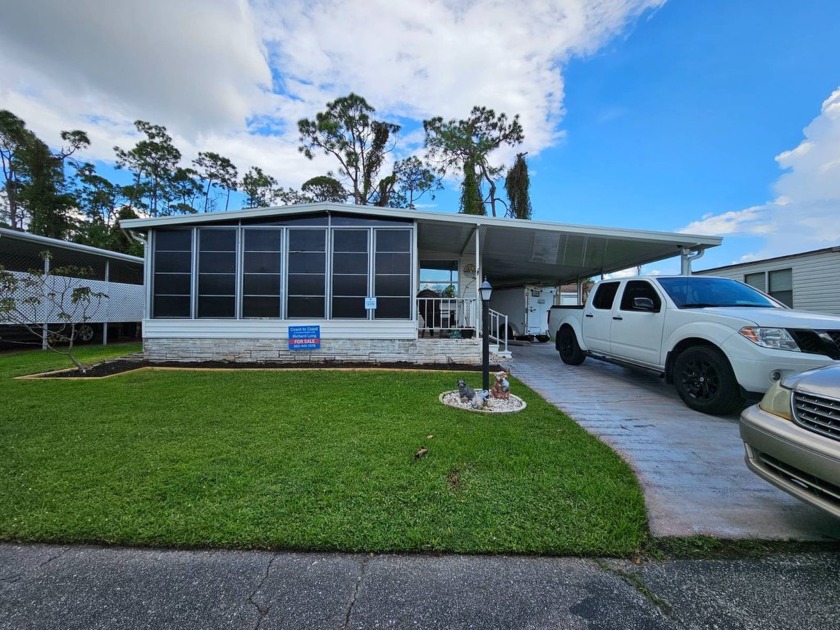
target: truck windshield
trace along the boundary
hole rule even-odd
[[[689,277],[662,277],[656,279],[679,309],[711,307],[749,307],[784,308],[782,305],[750,286],[730,279],[696,276]]]

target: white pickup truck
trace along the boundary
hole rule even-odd
[[[726,414],[738,410],[750,394],[761,394],[784,375],[840,361],[840,317],[792,310],[770,297],[748,285],[729,279],[706,276],[654,276],[603,280],[595,286],[585,306],[553,306],[549,313],[549,332],[564,363],[578,366],[588,356],[626,366],[652,370],[674,385],[683,401],[692,409],[711,414]]]

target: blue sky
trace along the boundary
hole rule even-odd
[[[782,172],[774,156],[800,145],[804,129],[819,113],[821,104],[840,84],[840,58],[835,47],[840,35],[840,2],[685,2],[670,2],[589,58],[573,60],[566,69],[566,139],[531,162],[541,179],[551,169],[550,181],[540,182],[534,206],[558,205],[558,220],[649,229],[679,230],[706,215],[737,211],[774,199],[774,185]],[[708,252],[700,267],[723,265],[762,250],[765,239],[752,235],[726,234],[723,247]],[[819,243],[792,243],[794,249],[826,246]],[[773,248],[769,254],[790,252]]]
[[[334,166],[325,159],[308,162],[297,152],[296,120],[322,110],[327,101],[354,91],[366,97],[381,117],[404,123],[403,155],[421,151],[420,121],[431,116],[464,117],[475,104],[522,116],[531,175],[534,218],[567,223],[721,235],[725,241],[696,264],[700,268],[840,244],[840,54],[840,3],[833,0],[523,0],[515,3],[498,0],[149,0],[142,3],[34,1],[7,6],[0,29],[0,107],[12,110],[45,140],[57,144],[60,129],[85,128],[94,142],[84,157],[109,168],[115,145],[130,147],[136,140],[131,122],[138,118],[165,125],[188,161],[207,149],[231,157],[242,172],[255,164],[294,188]],[[457,180],[426,209],[457,212]],[[674,260],[645,268],[647,272],[676,272],[679,264]],[[515,150],[495,155],[498,164],[510,164]]]

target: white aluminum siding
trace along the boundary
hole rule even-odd
[[[743,282],[746,274],[792,269],[793,297],[793,309],[804,310],[836,315],[840,315],[840,252],[832,251],[824,251],[785,259],[770,261],[762,261],[701,272],[694,272],[698,275],[712,275],[734,279]]]
[[[193,320],[181,319],[148,319],[143,321],[143,336],[147,338],[195,338],[264,339],[269,338],[288,339],[288,326],[320,325],[322,339],[417,339],[417,323],[409,320],[380,320],[376,321],[358,320],[243,320],[197,319]]]

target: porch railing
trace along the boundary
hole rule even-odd
[[[417,298],[419,337],[470,338],[481,333],[480,303],[474,298],[422,298]],[[506,351],[508,346],[508,315],[490,309],[490,341],[498,344],[500,350]]]
[[[420,336],[459,336],[466,337],[475,335],[479,322],[477,318],[476,298],[431,298],[421,297],[417,299],[418,317],[418,327]]]
[[[508,316],[495,310],[490,309],[489,315],[490,317],[490,324],[489,337],[491,341],[497,343],[500,351],[507,351],[508,347]]]

